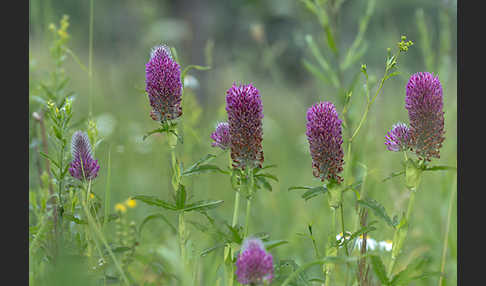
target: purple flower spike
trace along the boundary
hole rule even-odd
[[[331,102],[319,102],[307,110],[307,129],[306,133],[310,148],[310,152],[312,159],[313,173],[315,177],[320,177],[323,182],[326,179],[335,181],[339,183],[343,180],[338,174],[343,170],[344,156],[342,148],[342,120],[338,119],[338,114],[334,106]]]
[[[226,109],[228,116],[229,129],[231,145],[231,156],[234,167],[243,169],[247,166],[251,168],[260,167],[264,161],[262,144],[263,128],[262,130],[263,108],[259,92],[252,84],[237,86],[234,82],[232,86],[226,93]]]
[[[408,150],[411,146],[410,142],[411,138],[410,135],[410,131],[407,125],[403,123],[398,123],[394,125],[390,131],[389,131],[385,137],[385,144],[388,150],[396,152],[401,151]]]
[[[87,135],[84,132],[78,131],[74,133],[72,139],[71,148],[73,161],[71,162],[69,170],[70,174],[75,178],[79,180],[91,180],[97,177],[98,172],[100,167],[97,160],[92,157],[92,152],[90,143]]]
[[[255,238],[247,238],[243,243],[241,251],[236,262],[236,273],[238,282],[244,285],[252,284],[253,285],[260,285],[264,283],[270,283],[273,278],[273,258],[270,253],[266,252],[262,240]]]
[[[410,126],[411,143],[413,148],[418,156],[428,161],[433,157],[440,158],[439,150],[444,140],[444,125],[443,96],[442,87],[439,79],[432,74],[427,72],[420,72],[411,76],[406,87],[406,103],[405,107],[408,111]]]
[[[173,60],[171,54],[170,49],[166,46],[157,46],[152,50],[150,59],[146,65],[146,87],[145,89],[148,94],[152,110],[150,114],[153,120],[162,122],[175,119],[182,115],[181,101],[182,93],[182,87],[180,67],[178,63]]]
[[[225,150],[230,147],[231,141],[231,139],[229,129],[229,124],[226,122],[219,122],[217,126],[215,131],[211,134],[211,138],[215,141],[210,144],[214,147],[218,147],[224,150]]]

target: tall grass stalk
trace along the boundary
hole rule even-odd
[[[246,172],[245,188],[247,188],[248,195],[247,199],[246,214],[245,224],[244,231],[244,238],[248,237],[250,220],[251,210],[251,205],[254,193],[254,182],[253,169],[248,167],[247,166],[245,174]]]
[[[234,282],[234,266],[233,262],[234,250],[231,243],[226,246],[224,254],[224,261],[223,261],[226,266],[227,270],[227,286],[233,286]],[[232,222],[231,226],[234,228],[238,223],[239,213],[240,197],[240,193],[238,190],[234,190],[235,192],[234,208]],[[232,163],[231,152],[228,151],[228,165],[231,170],[232,168]]]
[[[86,198],[85,200],[81,199],[83,209],[88,220],[89,225],[94,231],[98,237],[102,242],[112,258],[115,265],[115,266],[120,273],[121,276],[126,285],[130,285],[129,281],[126,276],[124,271],[115,255],[114,254],[110,246],[104,236],[99,226],[92,216],[91,215],[87,205],[87,200],[88,202],[89,195],[91,188],[91,180],[90,180],[87,185],[86,192]]]
[[[90,0],[90,12],[89,33],[89,60],[88,65],[89,87],[89,114],[90,118],[92,116],[93,106],[93,72],[92,68],[93,50],[93,38],[94,16],[94,0]]]
[[[105,196],[104,201],[105,199],[104,210],[103,231],[104,233],[106,230],[106,225],[108,221],[109,212],[111,200],[111,147],[108,148],[107,170],[107,179],[106,183]]]
[[[458,177],[454,176],[453,180],[449,202],[447,219],[446,228],[444,233],[443,246],[441,261],[441,265],[440,272],[444,274],[448,244],[449,231],[450,227],[453,204],[457,189],[457,178]],[[441,286],[443,281],[443,275],[440,275],[439,279],[438,286]]]

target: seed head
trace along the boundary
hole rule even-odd
[[[338,119],[338,114],[334,106],[331,102],[319,102],[307,110],[307,130],[306,134],[310,147],[310,152],[312,159],[313,173],[315,177],[320,177],[323,182],[326,179],[335,181],[339,183],[343,180],[338,174],[343,170],[343,151],[341,146],[343,142],[342,137],[342,120]]]
[[[145,89],[148,94],[150,103],[152,110],[150,114],[153,120],[162,122],[175,119],[182,115],[181,101],[182,93],[182,87],[180,67],[178,63],[173,60],[171,54],[170,49],[165,45],[155,47],[152,51],[150,59],[146,65],[146,87]]]
[[[226,91],[226,110],[228,115],[228,119],[230,138],[231,156],[234,167],[243,169],[247,166],[251,168],[260,167],[264,161],[262,144],[263,128],[262,130],[263,108],[259,92],[251,83],[247,85],[237,85],[233,83],[232,87]]]
[[[442,87],[439,79],[432,74],[427,72],[420,72],[411,76],[406,87],[406,92],[405,107],[408,111],[410,126],[411,145],[418,156],[428,161],[433,157],[440,158],[439,148],[440,149],[444,140],[444,125],[443,96]]]

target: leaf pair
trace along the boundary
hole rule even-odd
[[[375,255],[370,255],[370,261],[374,272],[379,279],[382,285],[389,286],[393,286],[408,285],[413,281],[417,280],[421,280],[433,276],[442,275],[442,272],[424,272],[421,274],[416,274],[424,265],[426,259],[420,259],[416,260],[408,265],[405,269],[397,274],[391,279],[389,279],[386,273],[386,268],[380,257]]]

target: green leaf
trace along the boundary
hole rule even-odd
[[[405,171],[403,170],[401,171],[393,172],[387,177],[382,180],[382,182],[384,182],[394,177],[399,176],[405,174]]]
[[[212,154],[208,154],[196,162],[187,169],[187,171],[190,171],[202,164],[208,163],[218,156]]]
[[[307,201],[308,200],[317,196],[321,194],[325,194],[328,190],[328,189],[322,186],[320,186],[311,189],[305,192],[301,197]]]
[[[288,191],[295,190],[299,190],[304,189],[302,190],[307,190],[301,197],[307,201],[308,200],[322,193],[323,194],[327,192],[328,190],[326,187],[322,186],[311,187],[309,186],[294,186],[289,188],[288,187]]]
[[[186,199],[186,195],[185,187],[181,184],[180,183],[179,188],[176,194],[176,207],[179,209],[183,209],[185,205]]]
[[[59,169],[59,164],[52,158],[47,154],[41,151],[39,151],[39,154],[53,164]]]
[[[79,219],[75,217],[71,214],[69,213],[64,213],[63,216],[63,218],[65,218],[77,224],[87,224],[87,222],[81,219]]]
[[[279,181],[277,177],[271,174],[267,173],[264,173],[256,175],[256,177],[265,177],[273,180],[277,182]]]
[[[272,165],[268,165],[261,168],[256,168],[256,170],[262,170],[270,168],[274,168],[278,166],[275,164],[270,164]]]
[[[215,165],[205,164],[206,165],[201,165],[196,167],[191,170],[185,170],[182,174],[182,176],[189,176],[201,173],[208,172],[218,172],[224,174],[230,174],[230,172],[226,171]]]
[[[427,167],[423,170],[428,171],[433,171],[450,170],[457,170],[457,168],[456,167],[448,166],[430,166],[432,167]]]
[[[302,61],[304,68],[308,70],[310,73],[323,82],[328,84],[331,85],[331,83],[330,79],[314,65],[308,61],[304,59]]]
[[[327,42],[329,46],[334,53],[335,54],[339,53],[338,52],[334,39],[331,28],[329,26],[325,26],[327,27],[324,27],[326,33],[327,41]]]
[[[225,222],[226,227],[229,229],[231,235],[230,237],[232,242],[234,242],[238,244],[241,244],[243,240],[242,235],[241,237],[240,230],[242,229],[235,227],[231,226],[227,223]]]
[[[264,245],[267,250],[274,248],[281,245],[286,244],[289,242],[285,240],[273,240],[271,241],[267,241],[263,242]]]
[[[133,197],[132,198],[132,199],[139,200],[145,203],[150,205],[157,206],[167,209],[172,210],[177,210],[177,207],[163,200],[156,198],[158,197],[143,195],[137,195]]]
[[[362,58],[362,57],[366,52],[368,48],[368,44],[366,43],[364,43],[359,49],[357,52],[351,52],[351,50],[349,50],[344,61],[342,62],[341,67],[342,70],[346,70],[347,69],[353,64]]]
[[[194,65],[190,65],[186,67],[185,67],[181,75],[181,81],[184,82],[184,79],[186,75],[191,69],[202,70],[208,70],[212,67],[206,66]]]
[[[325,284],[325,279],[320,278],[316,277],[313,277],[311,278],[307,281],[314,282],[318,282],[323,284],[324,282]]]
[[[183,211],[204,211],[215,208],[221,205],[224,201],[222,200],[203,200],[199,201],[188,205],[187,204],[185,208],[181,209]]]
[[[380,217],[381,218],[389,225],[394,228],[396,227],[396,223],[388,216],[385,209],[378,201],[371,199],[366,199],[364,200],[358,200],[357,203],[372,210],[376,216]]]
[[[117,214],[110,214],[109,213],[107,222],[109,222],[113,221],[118,218],[119,218],[120,215],[116,213]],[[101,216],[99,220],[100,220],[100,223],[103,223],[104,221],[104,216]]]
[[[396,76],[400,74],[400,72],[396,71],[394,72],[389,74],[385,76],[384,81],[387,80],[392,77]]]
[[[288,191],[297,190],[308,190],[313,188],[317,188],[318,187],[304,186],[291,186],[293,187],[289,187],[288,190]]]
[[[143,134],[142,140],[145,141],[146,139],[147,138],[152,135],[156,133],[163,133],[167,131],[162,128],[156,128],[158,129],[153,129],[155,130],[150,131],[144,135]]]
[[[131,247],[124,246],[121,246],[117,247],[111,250],[115,253],[119,253],[124,252],[132,249],[131,248]]]
[[[219,248],[225,247],[226,243],[221,243],[219,244],[218,244],[212,247],[204,249],[200,254],[200,256],[205,256],[209,254],[211,252]]]
[[[378,221],[373,221],[368,224],[368,226],[366,226],[351,234],[349,238],[345,240],[344,244],[346,244],[346,245],[355,238],[365,233],[368,233],[372,231],[376,230],[376,228],[372,226],[370,226]]]
[[[157,213],[148,216],[142,221],[139,227],[139,234],[141,234],[143,227],[145,224],[154,219],[160,218],[161,219],[165,222],[167,223],[167,224],[171,229],[173,233],[177,233],[177,229],[173,226],[167,218],[166,216],[161,213]]]
[[[370,255],[370,259],[373,270],[379,279],[382,284],[386,285],[390,285],[390,282],[387,276],[386,271],[385,265],[383,263],[380,257],[375,255]]]
[[[425,278],[429,276],[436,275],[441,275],[441,272],[434,272],[424,273],[420,275],[416,276],[416,272],[420,271],[425,268],[425,264],[429,262],[429,260],[426,256],[421,258],[415,259],[403,270],[395,275],[392,280],[391,283],[392,286],[407,285],[412,281]]]
[[[263,188],[264,188],[271,192],[273,189],[270,183],[263,177],[259,177],[257,176],[256,178],[258,182],[262,184]]]

